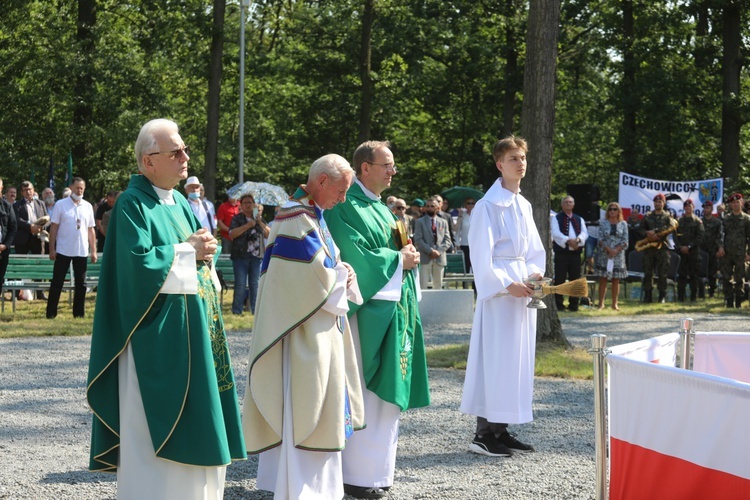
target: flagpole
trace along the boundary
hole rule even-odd
[[[239,93],[239,140],[238,163],[238,179],[239,183],[244,183],[244,121],[245,95],[245,22],[247,10],[250,4],[250,0],[241,0],[241,10],[240,49],[240,70]]]

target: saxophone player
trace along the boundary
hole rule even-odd
[[[644,268],[643,288],[644,292],[644,302],[653,303],[653,278],[655,269],[657,274],[658,302],[663,304],[666,299],[667,277],[670,259],[668,246],[664,244],[649,247],[644,250],[643,262]],[[648,240],[656,243],[662,238],[666,239],[667,235],[661,237],[657,234],[670,228],[674,222],[669,212],[665,210],[666,198],[664,194],[660,193],[653,198],[654,210],[650,211],[644,216],[643,225]]]

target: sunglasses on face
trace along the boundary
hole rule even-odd
[[[168,155],[169,159],[173,159],[182,153],[188,156],[190,155],[190,146],[184,146],[183,148],[170,151],[149,153],[148,156],[151,156],[159,154]]]
[[[609,206],[608,211],[617,211],[619,210],[615,207],[610,207]]]

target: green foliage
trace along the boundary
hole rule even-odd
[[[95,23],[78,32],[79,0],[6,0],[0,15],[0,175],[8,186],[33,177],[38,186],[46,184],[49,163],[54,163],[58,190],[62,186],[69,152],[73,152],[74,173],[87,179],[91,199],[113,188],[123,189],[134,170],[133,145],[138,128],[149,119],[162,116],[178,121],[184,140],[193,148],[190,173],[203,177],[205,162],[208,77],[213,2],[209,0],[96,0]],[[665,180],[721,176],[722,36],[722,2],[695,0],[680,2],[632,2],[635,16],[633,50],[636,73],[632,85],[623,80],[624,61],[623,2],[572,0],[563,4],[560,31],[552,195],[561,195],[569,182],[599,184],[604,200],[617,199],[617,174],[620,170]],[[376,0],[371,47],[372,108],[371,138],[391,140],[400,172],[391,191],[406,198],[423,197],[456,184],[487,188],[497,176],[489,154],[493,141],[509,132],[518,133],[525,49],[527,3],[520,0]],[[281,184],[290,191],[305,179],[307,168],[321,154],[336,152],[350,159],[359,135],[362,86],[360,67],[364,0],[264,0],[252,2],[246,33],[244,178]],[[226,9],[216,182],[218,197],[237,181],[238,159],[239,46],[240,2],[231,0]],[[623,115],[630,106],[636,111],[633,164],[625,164]],[[740,178],[728,179],[728,189],[747,190],[746,170],[750,144],[749,132],[742,128]],[[750,116],[747,95],[741,92],[730,98],[741,124]],[[743,37],[747,39],[750,22],[743,2]],[[747,68],[742,73],[743,90],[749,82]]]

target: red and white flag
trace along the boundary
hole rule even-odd
[[[750,499],[750,384],[652,363],[646,363],[611,354],[606,357],[609,369],[610,491],[610,499]]]
[[[729,378],[743,382],[750,383],[750,334],[744,333],[713,332],[715,333],[696,333],[695,337],[693,370],[699,372]]]
[[[675,366],[676,362],[676,358],[677,344],[680,338],[680,334],[676,333],[671,333],[655,337],[611,347],[608,351],[613,354],[626,357],[633,360],[653,363],[670,366]]]

